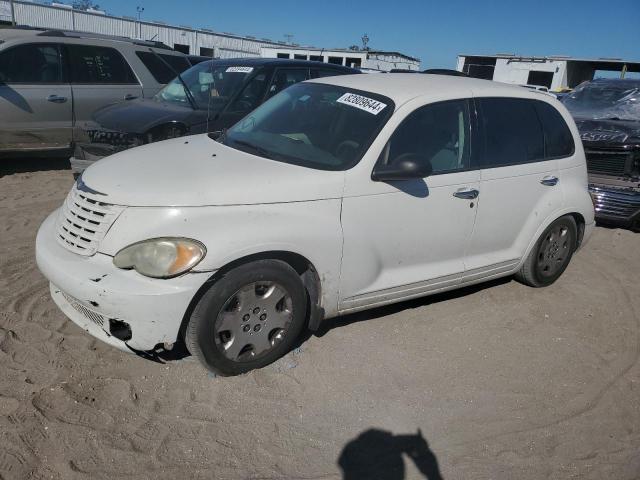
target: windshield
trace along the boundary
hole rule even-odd
[[[313,83],[300,83],[288,88],[265,103],[227,131],[219,140],[228,146],[267,158],[310,168],[325,170],[345,170],[355,165],[361,158],[393,112],[394,104],[389,98],[376,94],[335,86]]]
[[[631,120],[640,120],[640,82],[634,82],[620,81],[620,83],[587,83],[578,87],[571,93],[564,97],[563,102],[572,115],[582,118]]]
[[[253,72],[254,68],[245,66],[220,65],[210,61],[200,63],[185,71],[181,76],[191,93],[199,109],[219,111],[228,101],[242,86],[249,75]],[[157,100],[181,104],[187,106],[191,106],[182,82],[176,77],[155,96]]]

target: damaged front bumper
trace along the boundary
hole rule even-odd
[[[52,298],[62,311],[75,323],[92,335],[108,344],[126,352],[137,351],[152,351],[160,344],[172,344],[177,340],[182,321],[195,294],[211,275],[211,272],[190,273],[168,280],[150,279],[130,270],[120,270],[113,265],[111,256],[100,253],[87,257],[70,252],[56,241],[55,219],[59,211],[54,211],[42,225],[36,238],[36,258],[39,269],[50,282]]]
[[[110,155],[144,144],[145,140],[141,135],[104,129],[99,127],[91,127],[79,130],[76,134],[76,140],[74,143],[74,153],[70,160],[71,167],[74,174],[80,174],[92,164],[101,159]]]

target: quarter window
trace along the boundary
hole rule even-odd
[[[17,46],[5,51],[0,54],[0,81],[7,83],[37,84],[58,83],[62,82],[62,71],[58,46],[49,44],[28,44]]]
[[[120,53],[116,50],[111,48],[96,46],[72,45],[67,45],[70,57],[71,67],[71,75],[72,83],[87,84],[137,84],[138,82],[130,67]]]
[[[484,153],[480,158],[480,168],[486,168],[497,167],[539,161],[544,159],[544,137],[542,127],[537,115],[534,101],[525,99],[505,98],[482,98],[478,100],[480,108],[480,120],[484,133]]]
[[[454,100],[427,105],[416,110],[405,119],[393,134],[383,153],[386,163],[391,164],[409,156],[420,161],[429,162],[434,173],[442,173],[463,170],[469,167],[470,149],[470,130],[468,100]]]
[[[157,55],[149,51],[139,51],[135,53],[159,84],[167,84],[176,77],[176,73],[182,73],[191,66],[185,57],[174,55],[167,55],[161,54]]]
[[[575,148],[573,137],[566,123],[558,111],[550,105],[544,102],[535,101],[536,109],[543,127],[545,142],[545,158],[554,158],[565,157],[573,155]]]

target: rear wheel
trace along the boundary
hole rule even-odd
[[[288,352],[293,346],[303,329],[306,320],[307,300],[306,292],[296,271],[284,262],[276,260],[263,260],[243,265],[229,272],[213,284],[200,300],[193,312],[186,330],[185,339],[188,349],[208,369],[222,375],[235,375],[268,365]]]
[[[553,284],[562,274],[568,265],[576,248],[577,242],[577,224],[572,216],[564,216],[553,222],[543,233],[536,243],[520,270],[516,275],[517,279],[523,283],[533,287],[541,287]]]

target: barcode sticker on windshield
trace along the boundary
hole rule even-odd
[[[253,67],[233,66],[226,68],[226,73],[250,73],[253,71]]]
[[[345,104],[365,111],[374,115],[376,115],[384,109],[387,105],[383,103],[373,99],[367,97],[352,93],[347,93],[342,96],[336,100],[339,103]]]

